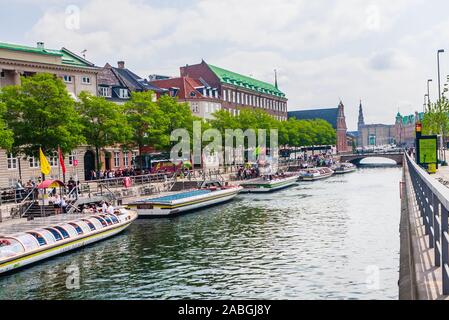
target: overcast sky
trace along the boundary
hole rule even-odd
[[[431,93],[433,100],[437,95],[437,80],[436,51],[441,48],[448,51],[441,59],[442,85],[449,74],[449,1],[445,0],[278,0],[109,0],[76,1],[56,0],[0,0],[1,13],[0,26],[0,41],[31,45],[42,40],[48,48],[66,47],[76,53],[86,49],[87,59],[102,67],[107,61],[115,65],[118,60],[125,60],[127,67],[144,77],[154,73],[177,76],[181,65],[198,63],[203,59],[210,63],[272,83],[275,69],[279,70],[279,88],[284,91],[289,99],[289,110],[295,110],[336,106],[340,99],[345,103],[348,129],[356,129],[359,99],[363,100],[366,123],[393,123],[397,111],[406,114],[422,110],[427,78],[434,78]]]

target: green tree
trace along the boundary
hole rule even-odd
[[[164,95],[158,99],[157,104],[162,115],[161,119],[158,120],[162,128],[158,136],[155,135],[153,141],[154,146],[163,150],[169,149],[173,144],[170,140],[171,133],[176,129],[187,129],[192,137],[193,127],[193,122],[197,119],[193,116],[189,106],[187,103],[178,103],[177,99],[167,95]]]
[[[91,146],[95,147],[96,154],[97,170],[101,168],[99,153],[100,149],[105,147],[119,144],[123,145],[128,144],[132,138],[132,129],[129,125],[124,111],[124,107],[109,101],[101,97],[96,97],[86,92],[82,92],[79,97],[80,100],[77,104],[77,109],[81,117],[81,121],[85,128],[84,131],[87,143]]]
[[[145,146],[158,144],[160,137],[165,134],[167,124],[164,113],[162,112],[157,103],[153,101],[154,92],[133,92],[131,98],[124,106],[124,108],[128,123],[132,130],[132,136],[130,140],[131,143],[139,148],[139,154],[143,153],[141,149]]]
[[[63,152],[69,152],[85,141],[83,134],[83,127],[80,122],[80,118],[75,109],[74,102],[61,79],[57,78],[50,74],[37,74],[31,77],[22,77],[20,86],[10,86],[3,88],[0,94],[0,100],[6,105],[5,121],[15,137],[10,150],[16,155],[21,154],[29,156],[36,156],[40,147],[47,153],[55,152],[59,145]]]
[[[4,115],[6,111],[6,108],[4,104],[0,102],[0,148],[7,149],[5,150],[10,150],[12,147],[14,141],[13,136],[13,132],[7,127],[6,123],[3,118]]]

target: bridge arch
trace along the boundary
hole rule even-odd
[[[402,165],[403,163],[403,154],[353,154],[351,155],[342,155],[341,157],[341,161],[344,162],[350,162],[358,166],[359,166],[362,160],[370,158],[380,158],[389,159],[395,161],[398,165]]]

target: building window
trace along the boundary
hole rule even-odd
[[[29,167],[32,168],[38,168],[39,166],[39,162],[36,157],[30,157],[29,160]]]
[[[232,102],[235,103],[236,101],[236,92],[234,91],[232,91]]]
[[[99,87],[99,95],[103,97],[111,97],[111,92],[110,88],[106,87]]]
[[[139,154],[135,151],[133,151],[132,154],[132,164],[134,164],[137,156]]]
[[[128,89],[121,89],[123,88],[119,89],[119,97],[123,99],[125,99],[129,98],[129,93]]]
[[[0,78],[5,78],[5,73],[6,72],[2,71],[0,73]]]
[[[126,152],[125,151],[123,159],[124,166],[126,169],[129,165],[129,154],[130,153]]]
[[[73,80],[72,76],[68,75],[64,75],[63,78],[64,82],[68,83],[72,83],[73,81]]]
[[[83,76],[82,79],[82,83],[85,84],[91,84],[91,80],[90,77],[86,76]]]
[[[14,157],[11,153],[7,155],[7,166],[8,170],[13,170],[17,169],[17,157]]]
[[[49,162],[51,167],[57,167],[58,165],[58,157],[54,154],[53,154],[49,156]]]
[[[116,167],[120,167],[120,152],[115,151],[114,154],[114,166]]]
[[[68,162],[69,160],[69,165],[71,166],[75,166],[74,165],[76,158],[76,153],[77,152],[73,151],[69,154]]]
[[[227,101],[227,91],[225,90],[223,90],[223,101]]]

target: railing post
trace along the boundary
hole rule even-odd
[[[441,207],[441,232],[442,236],[441,245],[442,254],[441,252],[442,262],[442,277],[443,295],[449,295],[449,275],[448,271],[449,265],[449,236],[448,231],[449,233],[448,218],[448,210],[443,204]]]
[[[440,216],[440,203],[437,196],[436,196],[432,192],[433,210],[433,219],[434,233],[435,261],[435,265],[438,267],[442,266],[441,265],[441,252],[440,254],[441,246],[441,235]]]

